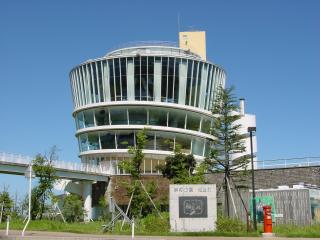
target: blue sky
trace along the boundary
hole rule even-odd
[[[0,15],[0,81],[1,85],[0,104],[0,151],[20,153],[33,156],[38,153],[45,153],[53,145],[58,145],[60,160],[77,161],[78,150],[75,135],[75,126],[72,116],[72,103],[68,75],[72,67],[88,59],[103,56],[112,48],[131,41],[162,40],[177,42],[178,30],[177,17],[180,13],[180,30],[198,29],[207,31],[207,55],[208,59],[223,67],[227,73],[227,85],[235,85],[237,96],[246,98],[246,112],[257,114],[258,159],[269,159],[289,157],[320,156],[319,142],[318,138],[320,131],[319,123],[320,81],[319,75],[320,67],[320,1],[270,0],[266,1],[246,0],[212,1],[171,1],[167,0],[155,1],[103,1],[99,0],[87,1],[80,0],[66,1],[25,1],[5,0],[1,2]],[[22,193],[27,185],[23,177],[0,175],[0,188],[4,184],[10,185],[10,192],[18,191]]]

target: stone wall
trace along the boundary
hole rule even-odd
[[[255,185],[256,189],[276,188],[281,185],[287,185],[291,187],[302,182],[305,184],[317,185],[320,187],[320,166],[306,167],[284,168],[266,169],[261,169],[255,170]],[[208,182],[217,185],[217,190],[221,185],[223,180],[224,174],[208,174],[207,177]],[[251,172],[245,179],[244,185],[245,185],[251,188]]]

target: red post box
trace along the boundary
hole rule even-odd
[[[271,206],[263,206],[264,216],[264,233],[272,233],[272,219],[271,210]]]

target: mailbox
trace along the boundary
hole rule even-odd
[[[271,206],[263,206],[264,216],[264,233],[272,233],[272,219],[271,210]]]

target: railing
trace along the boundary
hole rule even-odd
[[[316,166],[320,166],[320,157],[302,157],[300,158],[285,158],[281,159],[265,160],[260,160],[256,161],[257,163],[257,168],[260,169],[280,168],[284,168],[301,167]]]
[[[176,42],[164,41],[158,41],[154,40],[156,41],[135,41],[122,44],[117,46],[110,49],[109,48],[109,52],[116,51],[114,50],[120,49],[133,47],[148,46],[154,46],[171,47],[178,47],[178,45]]]
[[[73,162],[67,162],[56,160],[54,161],[53,162],[53,166],[58,169],[64,170],[75,171],[81,171],[90,173],[103,174],[112,174],[113,172],[112,168],[108,166],[90,164],[86,164]],[[0,162],[12,163],[29,165],[32,161],[34,158],[27,156],[19,154],[0,152]]]

